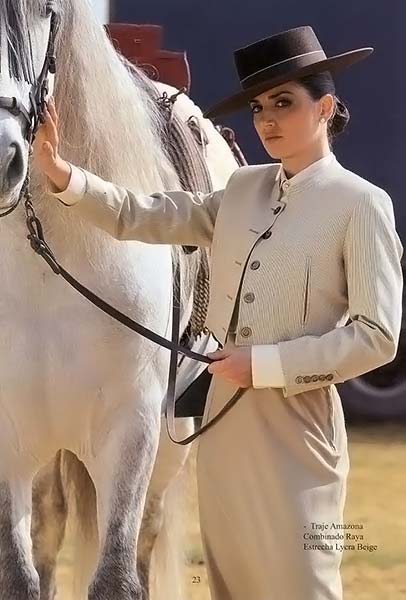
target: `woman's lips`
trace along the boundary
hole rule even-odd
[[[265,140],[268,141],[272,141],[277,140],[282,138],[282,136],[269,136],[265,137]]]

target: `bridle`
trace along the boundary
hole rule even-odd
[[[28,235],[32,249],[46,261],[56,275],[60,275],[77,291],[101,310],[133,331],[161,346],[170,350],[171,354],[165,408],[167,431],[171,441],[182,446],[190,443],[221,419],[232,407],[246,390],[246,388],[239,388],[217,415],[196,432],[182,440],[175,440],[175,395],[178,352],[189,358],[210,364],[215,361],[179,344],[180,314],[180,303],[175,291],[180,289],[180,275],[179,264],[173,264],[172,337],[170,341],[138,323],[116,309],[95,294],[78,281],[60,265],[44,238],[42,225],[34,210],[29,189],[30,183],[30,161],[28,161],[27,173],[18,198],[14,205],[0,214],[0,218],[8,215],[13,212],[24,197],[24,202]],[[44,122],[46,100],[49,90],[49,74],[56,74],[55,42],[59,23],[59,15],[52,10],[47,49],[42,69],[29,94],[30,106],[27,110],[16,97],[0,97],[0,107],[17,116],[23,116],[27,123],[26,139],[28,143],[30,156],[32,152],[32,147],[39,124]]]
[[[47,47],[43,65],[40,73],[36,80],[32,85],[29,95],[30,106],[27,109],[20,100],[15,97],[0,97],[0,108],[5,109],[13,115],[18,117],[22,116],[26,122],[26,133],[25,138],[28,143],[30,155],[32,152],[32,147],[39,124],[43,122],[47,96],[49,92],[49,74],[56,74],[55,43],[59,22],[59,17],[58,13],[52,10],[50,18],[50,27]],[[27,199],[30,180],[30,166],[28,161],[27,173],[17,201],[9,208],[5,211],[0,213],[0,218],[8,215],[14,211],[18,206],[23,198]],[[26,208],[27,218],[29,213],[31,217],[36,215],[30,207]]]

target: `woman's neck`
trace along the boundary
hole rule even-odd
[[[308,149],[302,154],[281,159],[282,165],[286,175],[289,179],[312,164],[317,161],[330,154],[331,152],[330,146],[328,145],[318,146],[309,150]]]

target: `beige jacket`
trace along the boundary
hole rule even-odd
[[[401,325],[403,280],[400,260],[404,249],[396,231],[392,201],[385,191],[346,169],[330,154],[288,180],[280,164],[241,167],[232,175],[225,189],[208,194],[179,191],[142,195],[109,183],[86,171],[73,167],[71,182],[67,190],[56,195],[72,210],[119,239],[135,239],[149,243],[211,246],[211,291],[206,325],[220,343],[224,346],[235,304],[238,308],[235,344],[252,346],[253,371],[257,372],[257,387],[271,386],[267,376],[276,346],[283,374],[284,397],[346,381],[392,361],[396,354]]]

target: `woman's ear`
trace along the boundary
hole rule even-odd
[[[333,94],[325,94],[320,101],[320,119],[324,118],[327,123],[334,114],[335,110],[335,100]]]

